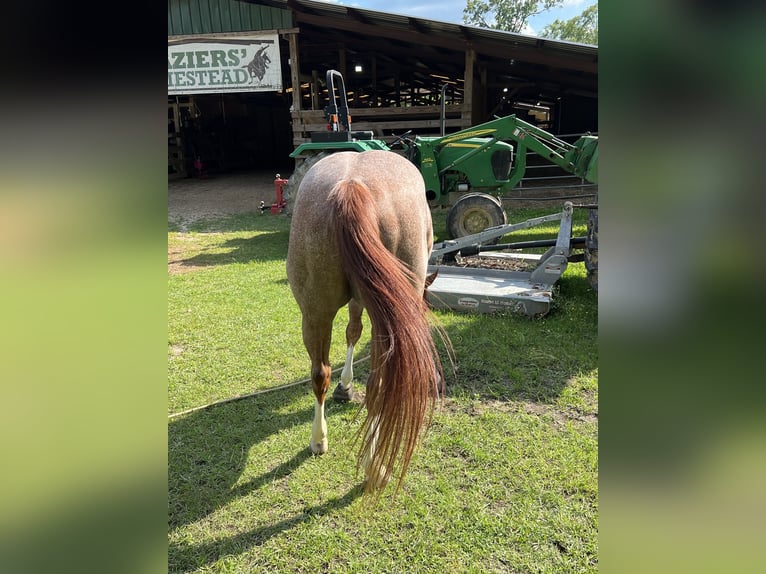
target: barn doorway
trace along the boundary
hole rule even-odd
[[[279,92],[255,93],[236,93],[168,96],[168,178],[190,177],[244,170],[263,170],[290,171],[294,162],[288,157],[292,150],[292,128],[289,107],[290,98]]]

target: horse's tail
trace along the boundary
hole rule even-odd
[[[387,249],[381,241],[378,218],[373,208],[374,200],[370,191],[360,180],[343,180],[335,186],[329,198],[335,205],[334,220],[344,271],[367,311],[372,325],[371,363],[365,398],[367,417],[359,433],[362,438],[357,465],[364,461],[368,475],[367,492],[383,486],[392,478],[396,465],[401,466],[396,490],[401,486],[428,412],[432,412],[434,397],[438,395],[442,372],[440,360],[432,335],[429,321],[430,313],[422,292],[415,290],[412,271]]]

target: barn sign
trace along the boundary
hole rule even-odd
[[[227,39],[218,38],[168,44],[168,95],[239,92],[277,91],[282,89],[282,78],[278,38],[277,34],[268,34]]]

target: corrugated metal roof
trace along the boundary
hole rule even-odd
[[[352,53],[376,52],[383,58],[389,56],[414,72],[436,66],[443,75],[460,77],[466,52],[470,50],[475,54],[477,64],[497,81],[505,77],[523,78],[538,85],[545,84],[554,91],[577,90],[593,94],[597,89],[598,65],[598,46],[542,38],[497,30],[451,23],[312,0],[240,0],[241,2],[291,10],[293,14],[293,26],[299,29],[303,38],[311,38],[309,52],[301,54],[301,62],[322,68],[337,66],[337,61],[332,63],[332,43],[336,42]],[[515,81],[517,89],[521,83]]]
[[[422,33],[437,33],[457,36],[465,40],[481,40],[508,43],[540,49],[592,56],[598,56],[598,46],[542,38],[492,29],[469,26],[397,14],[310,0],[242,0],[242,1],[266,6],[279,7],[312,14],[338,17],[347,16],[372,25],[382,25],[404,29],[414,29]]]
[[[292,14],[285,3],[281,6],[260,5],[232,0],[168,0],[168,36],[181,35],[194,35],[265,30],[292,28]]]
[[[293,26],[300,31],[299,59],[302,70],[342,69],[346,59],[365,60],[375,65],[375,79],[370,76],[369,81],[384,82],[384,76],[396,85],[397,77],[405,78],[409,88],[439,83],[442,76],[460,83],[470,57],[475,72],[481,80],[483,90],[505,90],[515,99],[545,98],[550,101],[566,94],[574,94],[590,98],[596,97],[598,86],[598,47],[507,32],[311,0],[239,0],[244,3],[289,9],[293,16]],[[498,102],[487,102],[488,107],[497,106]]]

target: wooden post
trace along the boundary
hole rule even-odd
[[[348,77],[347,70],[347,65],[346,52],[345,47],[341,45],[339,48],[339,70],[345,81]]]
[[[468,46],[466,50],[465,58],[464,91],[464,98],[462,114],[463,126],[466,127],[473,125],[473,108],[474,74],[474,65],[476,57],[475,51],[472,47]]]
[[[488,106],[487,97],[488,99],[488,94],[487,77],[488,75],[486,66],[480,66],[480,88],[479,92],[480,96],[477,100],[472,119],[477,123],[488,121],[492,118],[486,118]]]
[[[312,70],[311,95],[311,100],[312,110],[319,110],[319,79],[317,70]]]
[[[299,55],[297,37],[297,33],[289,33],[290,60],[291,78],[293,99],[293,112],[301,112],[301,102],[300,71]]]
[[[369,104],[373,107],[378,107],[377,82],[377,59],[375,54],[372,55],[371,64],[372,86],[372,92],[371,96],[372,102]]]

